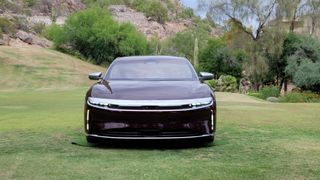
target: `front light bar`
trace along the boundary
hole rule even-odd
[[[205,98],[190,99],[174,100],[125,100],[111,99],[97,98],[89,97],[87,103],[92,106],[100,108],[108,108],[112,106],[123,107],[147,107],[145,106],[154,107],[167,107],[165,108],[172,107],[178,107],[180,106],[192,108],[199,108],[211,106],[213,104],[213,100],[211,97]]]

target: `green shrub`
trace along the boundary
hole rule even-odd
[[[280,97],[280,102],[298,103],[301,103],[320,102],[320,96],[314,93],[310,92],[296,93],[298,92],[291,92],[293,93],[288,93],[286,94],[282,97]]]
[[[192,18],[194,15],[193,9],[191,8],[184,8],[181,12],[177,14],[178,18],[187,19]]]
[[[15,32],[16,30],[14,26],[8,19],[4,17],[0,17],[0,28],[3,33],[7,34],[11,34]]]
[[[211,88],[216,89],[218,84],[218,80],[214,79],[210,80],[205,82],[211,87]]]
[[[66,40],[65,37],[62,27],[56,24],[53,24],[47,27],[43,30],[42,35],[48,39],[54,42],[55,46],[59,46],[65,43]]]
[[[34,6],[37,2],[37,0],[24,0],[27,6],[30,7]]]
[[[33,25],[32,29],[35,33],[39,34],[43,34],[42,33],[46,27],[45,23],[37,23]]]
[[[235,77],[228,75],[221,75],[218,80],[211,80],[207,82],[209,86],[216,90],[216,91],[225,92],[236,92],[238,91],[237,86],[237,81]]]
[[[145,13],[147,17],[150,17],[160,23],[163,24],[168,20],[168,10],[164,5],[162,2],[158,1],[152,1],[149,6],[145,9],[144,13]]]
[[[267,99],[269,97],[279,97],[280,93],[279,88],[276,86],[266,86],[262,88],[259,93],[260,93],[262,99]]]
[[[87,7],[98,7],[105,8],[111,5],[121,5],[125,4],[126,5],[130,5],[131,1],[132,0],[83,0],[81,1],[87,5]]]
[[[85,58],[90,59],[97,64],[108,64],[117,57],[123,56],[149,54],[149,46],[144,35],[137,31],[134,26],[128,23],[120,24],[112,18],[112,16],[107,12],[100,8],[90,8],[79,12],[72,15],[67,19],[65,24],[61,27],[54,25],[46,29],[44,33],[46,36],[53,40],[55,47],[61,50],[61,48],[66,47],[70,48],[76,52],[81,53]]]
[[[171,0],[165,0],[161,1],[164,2],[165,6],[166,4],[167,9],[171,11],[175,11],[177,8],[175,2]]]
[[[26,17],[13,17],[15,18],[11,20],[11,21],[13,25],[14,29],[18,29],[26,32],[30,32],[30,30],[28,26],[28,22]]]
[[[260,93],[258,92],[249,92],[248,95],[254,97],[261,99],[262,99],[262,97]]]

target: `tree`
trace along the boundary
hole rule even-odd
[[[194,62],[195,54],[195,43],[197,43],[199,51],[204,48],[207,44],[208,39],[210,38],[209,33],[209,32],[204,25],[204,28],[199,22],[199,26],[194,27],[181,32],[179,32],[174,36],[170,37],[163,42],[161,46],[161,50],[160,54],[163,54],[181,56],[188,58],[186,59],[193,60],[190,62]],[[195,39],[197,39],[197,42],[196,41]]]
[[[311,19],[311,29],[310,33],[312,36],[315,32],[317,26],[318,26],[320,14],[320,1],[318,0],[307,0],[306,5],[307,5],[306,10],[307,10],[307,14]]]
[[[234,0],[211,0],[209,1],[202,1],[202,6],[207,6],[213,17],[213,18],[217,19],[217,22],[222,22],[228,19],[234,23],[240,30],[248,35],[252,41],[249,53],[251,57],[251,62],[249,65],[248,70],[250,74],[251,79],[256,90],[258,90],[260,85],[263,81],[265,77],[268,70],[266,59],[263,55],[264,49],[264,45],[260,40],[266,28],[266,24],[275,16],[276,8],[278,4],[278,0],[252,0],[248,1]],[[251,24],[256,24],[255,28],[249,25]]]
[[[230,48],[228,48],[224,42],[222,40],[218,39],[210,39],[207,46],[201,51],[199,56],[200,58],[200,64],[201,70],[202,70],[214,73],[216,77],[220,77],[222,75],[230,75],[234,76],[238,79],[242,78],[241,77],[242,69],[242,64],[245,60],[245,55],[243,52],[239,51],[232,52]]]
[[[296,25],[296,23],[297,19],[303,15],[303,11],[306,4],[300,0],[289,0],[291,1],[285,0],[279,0],[279,4],[277,10],[277,19],[275,19],[281,21],[285,20],[289,20],[290,21],[290,25],[289,28],[290,32],[294,32]]]
[[[285,71],[286,75],[293,80],[294,83],[299,87],[304,90],[310,90],[320,92],[320,44],[319,40],[308,36],[301,36],[294,34],[290,34],[285,41],[283,55],[286,60],[288,65],[286,66]]]
[[[192,30],[186,30],[188,31],[178,32],[175,36],[171,37],[170,37],[164,41],[161,47],[161,54],[166,54],[170,55],[181,56],[185,57],[190,60],[194,59],[193,58],[194,42],[194,34]]]
[[[283,45],[287,34],[284,32],[280,30],[275,28],[270,28],[272,29],[267,29],[264,33],[264,35],[261,40],[264,44],[264,56],[266,57],[269,69],[264,83],[271,84],[279,86],[280,90],[283,84],[287,85],[287,82],[285,78],[285,73],[284,71],[287,64],[285,59],[282,58],[283,50]]]

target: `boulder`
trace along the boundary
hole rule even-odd
[[[270,102],[279,102],[279,98],[275,97],[268,97],[266,100]]]
[[[52,46],[52,42],[44,38],[40,37],[39,37],[35,35],[34,34],[19,30],[16,34],[16,37],[25,43],[29,44],[30,45],[36,45],[47,48]]]
[[[28,33],[24,31],[19,30],[16,34],[16,37],[20,39],[22,41],[28,44],[32,44],[33,40],[32,34]]]

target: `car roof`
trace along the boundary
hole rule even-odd
[[[187,59],[183,57],[171,56],[163,56],[155,55],[153,56],[135,56],[119,57],[114,60],[117,61],[122,61],[139,60],[143,60],[141,61],[148,60],[187,60]]]

